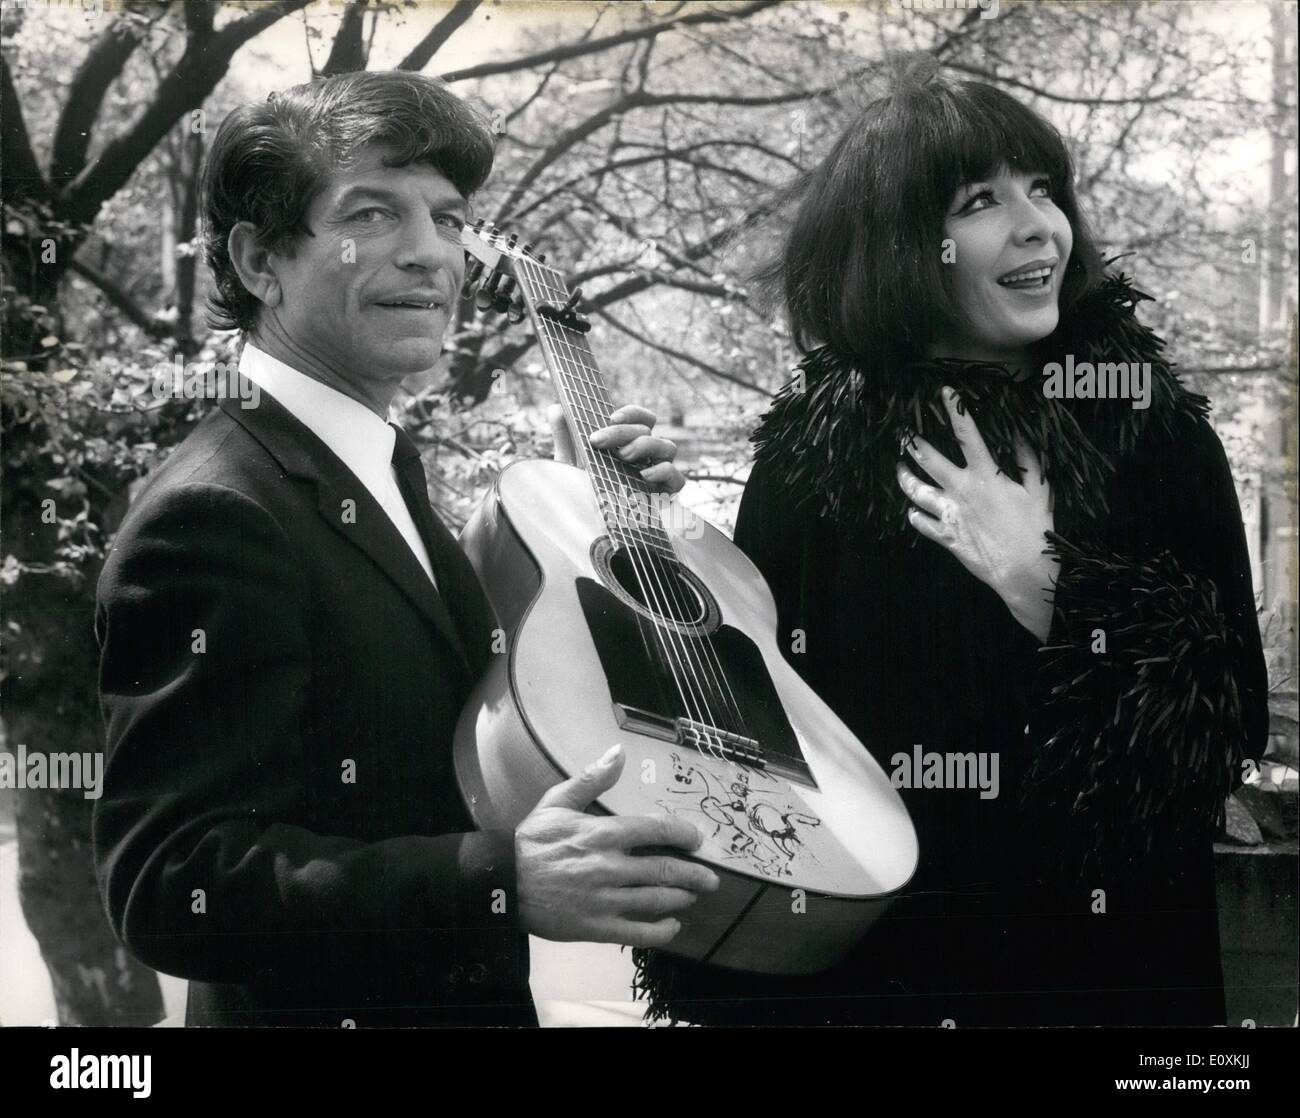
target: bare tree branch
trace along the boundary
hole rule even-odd
[[[321,77],[364,70],[367,63],[367,54],[364,36],[364,17],[368,0],[351,0],[345,7],[338,30],[332,43],[330,53],[319,73]]]
[[[498,209],[494,220],[500,223],[509,220],[528,189],[545,170],[573,147],[625,113],[641,108],[668,105],[697,104],[766,106],[812,99],[834,90],[839,83],[816,88],[776,94],[748,95],[668,93],[652,94],[641,91],[632,91],[561,135],[547,147],[518,179],[510,193]]]
[[[204,0],[184,0],[184,14],[186,26],[190,34],[201,37],[210,36],[213,30],[216,6]]]
[[[1213,367],[1203,367],[1178,365],[1176,370],[1180,376],[1188,374],[1217,375],[1224,375],[1236,373],[1246,373],[1279,374],[1288,368],[1284,361],[1271,364],[1254,365],[1250,364],[1236,365],[1228,365]]]
[[[21,106],[12,80],[7,60],[0,54],[0,165],[4,168],[0,179],[3,201],[8,203],[21,198],[42,200],[48,195],[48,184],[40,169],[33,151]]]
[[[1020,89],[1058,103],[1097,106],[1105,105],[1122,106],[1144,103],[1160,103],[1188,96],[1187,88],[1178,88],[1155,94],[1114,98],[1075,96],[1057,93],[1039,86],[976,66],[950,61],[944,63],[945,67],[982,78],[987,81]]]
[[[119,75],[140,41],[139,33],[126,18],[118,17],[92,46],[74,75],[54,133],[50,164],[50,180],[57,185],[71,180],[84,166],[94,126],[107,90]]]
[[[674,162],[695,163],[688,157],[695,152],[710,147],[730,147],[752,149],[785,163],[800,171],[798,163],[783,154],[756,142],[741,140],[709,140],[674,148],[655,148],[647,154],[612,160],[565,181],[533,200],[512,215],[512,220],[518,222],[559,195],[588,179],[601,177],[613,171],[662,161],[666,163]],[[700,160],[698,164],[731,176],[742,177],[753,184],[757,179],[736,167],[722,167]]]
[[[719,298],[736,299],[735,293],[722,285],[695,281],[663,272],[637,274],[583,301],[581,309],[595,313],[614,303],[655,286],[666,286]]]
[[[72,222],[92,222],[101,205],[128,181],[138,165],[185,113],[199,108],[226,73],[233,55],[242,45],[284,17],[306,6],[311,0],[286,0],[255,9],[248,15],[229,24],[210,37],[188,35],[184,53],[158,87],[150,104],[125,133],[111,141],[98,156],[65,188],[60,199],[61,215]]]
[[[633,222],[603,205],[594,197],[586,195],[576,195],[581,206],[594,211],[630,239],[639,242],[645,239]],[[691,259],[686,259],[671,248],[661,242],[656,242],[657,251],[676,267],[693,271],[708,278],[709,274]],[[572,282],[576,285],[592,277],[592,273],[584,273],[581,278],[575,277]]]
[[[545,91],[553,77],[558,73],[562,63],[558,61],[550,66],[532,93],[516,108],[506,116],[504,123],[508,124],[522,115]],[[579,39],[579,43],[588,41],[598,25],[607,8],[602,7],[597,14],[595,19]],[[520,139],[516,136],[509,137],[513,143],[520,144]]]
[[[983,19],[980,10],[971,7],[956,28],[947,33],[932,49],[930,53],[937,59],[941,60],[974,37],[980,29],[985,27],[989,21]],[[1001,21],[1000,31],[1005,30],[1006,22],[1015,14],[1015,7],[1000,13]]]
[[[174,336],[173,322],[160,316],[150,314],[139,305],[121,285],[91,266],[74,258],[69,265],[70,270],[86,279],[103,293],[111,304],[129,321],[156,340],[170,339]]]
[[[457,29],[466,22],[479,6],[483,0],[458,0],[451,9],[409,53],[398,65],[396,69],[420,72]]]
[[[732,383],[766,397],[770,395],[769,391],[761,386],[711,365],[689,354],[654,341],[629,327],[620,321],[605,308],[596,312],[618,330],[641,344],[664,354],[674,360],[694,367],[712,377]]]
[[[443,80],[453,82],[518,71],[599,52],[618,46],[644,39],[652,38],[681,26],[723,23],[743,20],[776,4],[779,0],[753,0],[744,6],[726,11],[712,11],[696,13],[584,42],[569,44],[498,62],[486,63],[443,74]]]

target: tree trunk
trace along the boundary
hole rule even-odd
[[[129,956],[109,927],[96,883],[90,833],[93,802],[79,790],[20,789],[15,794],[19,868],[19,895],[23,914],[50,972],[60,1025],[152,1025],[163,1017],[161,990],[155,973]],[[93,633],[94,571],[74,582],[52,575],[24,574],[21,593],[5,596],[7,678],[0,710],[11,752],[25,744],[28,753],[102,753],[104,744],[96,693],[98,653]],[[9,551],[28,561],[52,555],[55,526],[40,523],[33,498],[13,500],[7,483],[3,525]],[[12,489],[28,489],[33,479],[20,479]]]
[[[60,1025],[154,1024],[164,1016],[161,992],[155,973],[132,959],[118,943],[106,919],[96,884],[90,837],[92,802],[79,790],[22,789],[16,795],[20,904],[51,975]],[[103,741],[97,697],[98,652],[92,631],[97,564],[76,577],[24,572],[19,590],[4,593],[5,677],[0,707],[10,751],[23,744],[30,753],[102,753]],[[60,338],[59,277],[75,249],[71,238],[50,244],[5,230],[4,259],[8,300],[4,324],[3,357],[41,370],[60,352],[60,344],[42,345],[43,338]],[[55,493],[45,483],[58,477],[53,463],[39,451],[49,434],[42,422],[17,423],[7,400],[4,407],[5,476],[0,525],[6,551],[23,563],[49,568],[57,561],[58,524],[44,522],[41,503]],[[93,510],[100,524],[107,509]]]

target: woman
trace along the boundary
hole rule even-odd
[[[1266,740],[1266,682],[1242,525],[1228,464],[1206,417],[1208,402],[1183,388],[1133,309],[1145,296],[1104,270],[1073,196],[1071,160],[1057,132],[1039,116],[995,87],[914,71],[866,109],[798,189],[799,206],[779,257],[763,277],[778,284],[804,361],[764,418],[734,537],[769,580],[783,635],[802,629],[806,651],[788,657],[894,777],[919,831],[919,871],[849,958],[821,975],[788,979],[736,974],[639,951],[640,980],[656,1015],[700,1023],[1067,1024],[1224,1023],[1211,842],[1225,796]],[[981,789],[925,787],[907,771],[919,755],[974,755],[989,780]],[[1103,362],[1102,397],[1077,375]]]

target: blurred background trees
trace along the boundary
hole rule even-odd
[[[1294,691],[1296,189],[1294,12],[1284,3],[1000,3],[994,19],[977,9],[907,11],[886,2],[577,3],[545,6],[477,0],[246,3],[34,0],[4,6],[0,141],[3,189],[3,723],[8,739],[47,752],[102,749],[92,627],[94,580],[134,483],[184,435],[209,404],[156,398],[152,378],[175,361],[233,360],[235,338],[208,330],[201,311],[208,280],[195,253],[197,172],[209,137],[230,107],[318,74],[400,67],[439,75],[480,106],[499,138],[497,168],[475,214],[520,232],[583,289],[596,351],[616,397],[655,406],[696,479],[688,498],[702,513],[729,528],[748,464],[747,432],[796,357],[779,316],[746,288],[746,276],[780,227],[773,192],[819,159],[856,109],[878,90],[887,53],[924,50],[959,75],[998,83],[1054,120],[1076,156],[1081,197],[1104,246],[1155,300],[1143,308],[1192,386],[1211,395],[1244,500],[1279,694]],[[450,524],[462,524],[496,471],[514,457],[549,452],[543,413],[551,394],[531,336],[463,305],[439,367],[409,382],[404,421],[424,445],[433,498]],[[16,798],[22,906],[51,972],[61,1023],[151,1022],[162,1014],[156,979],[118,948],[101,915],[89,861],[89,803],[79,793],[27,792]],[[1278,735],[1293,734],[1294,700],[1280,700]]]

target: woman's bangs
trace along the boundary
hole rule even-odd
[[[1070,162],[1068,153],[1059,135],[1052,126],[1032,110],[1000,91],[974,83],[958,83],[944,119],[950,133],[946,139],[948,150],[946,173],[941,176],[951,188],[949,197],[964,183],[987,180],[1003,168],[1028,173],[1042,172],[1050,178],[1055,190],[1061,191],[1070,181]]]

